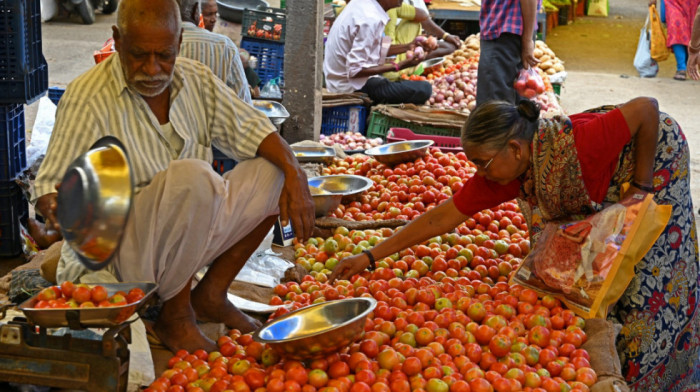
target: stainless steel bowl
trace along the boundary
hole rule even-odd
[[[119,247],[133,198],[133,179],[129,162],[124,146],[115,138],[110,136],[101,139],[69,165],[63,178],[57,197],[57,218],[64,238],[75,252],[82,263],[88,268],[95,270],[104,268]]]
[[[309,186],[311,193],[315,206],[315,211],[316,217],[320,217],[325,216],[331,212],[337,209],[340,204],[342,200],[343,196],[339,194],[334,194],[320,189],[313,186]]]
[[[403,141],[391,143],[369,149],[365,151],[365,154],[372,157],[376,160],[387,165],[395,165],[404,162],[412,161],[423,156],[427,153],[429,147],[433,145],[435,141],[429,140],[414,140],[410,141]]]
[[[354,175],[332,175],[326,176],[313,177],[308,180],[309,185],[330,193],[336,195],[341,195],[342,199],[341,202],[345,203],[353,200],[363,192],[369,189],[374,183],[371,179],[365,177]]]
[[[281,355],[287,358],[299,360],[305,360],[323,357],[346,347],[363,335],[366,319],[377,303],[374,298],[361,297],[325,302],[305,307],[282,316],[266,324],[253,335],[253,339],[261,343],[266,343]]]
[[[263,112],[271,121],[275,125],[279,125],[283,123],[289,117],[289,113],[283,105],[278,102],[267,100],[253,100],[253,106],[257,109]]]
[[[335,150],[331,147],[324,147],[320,146],[316,147],[292,146],[292,150],[294,154],[298,161],[302,163],[307,162],[318,163],[331,164],[336,156]]]
[[[435,58],[423,61],[420,65],[422,65],[424,70],[428,70],[441,64],[445,61],[444,57],[437,57]]]
[[[35,325],[49,328],[70,327],[76,329],[91,327],[92,328],[109,328],[120,324],[127,320],[147,302],[155,294],[158,284],[150,282],[136,282],[132,283],[109,283],[101,284],[106,290],[110,297],[118,291],[128,292],[134,288],[140,288],[145,292],[145,297],[138,301],[122,306],[68,309],[64,308],[35,308],[38,294],[19,305],[19,309],[23,312],[29,322]]]
[[[243,13],[243,9],[256,9],[269,7],[269,4],[264,0],[216,0],[217,3],[219,16],[223,19],[237,23],[242,23]]]

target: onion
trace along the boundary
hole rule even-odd
[[[442,93],[438,93],[435,98],[435,102],[439,103],[443,101],[445,97]]]
[[[455,92],[455,101],[459,102],[460,101],[465,98],[465,95],[463,91],[462,90],[458,90],[456,91]]]

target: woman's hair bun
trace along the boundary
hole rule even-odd
[[[521,99],[517,106],[517,110],[520,116],[526,119],[531,122],[535,122],[539,119],[540,113],[540,106],[534,101],[527,99]]]

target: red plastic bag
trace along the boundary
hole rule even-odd
[[[111,54],[117,52],[114,46],[114,42],[113,38],[109,38],[104,45],[100,50],[94,51],[93,56],[96,64],[98,64],[105,59],[111,55]]]
[[[521,69],[517,78],[514,83],[514,87],[517,93],[521,96],[530,99],[536,98],[534,97],[545,92],[545,85],[543,80],[534,68],[531,67],[527,69]]]

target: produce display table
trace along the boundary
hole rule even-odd
[[[444,0],[433,0],[431,4],[429,11],[432,19],[442,21],[437,24],[442,26],[447,20],[470,21],[479,21],[480,6],[469,0],[462,1]],[[546,22],[546,14],[542,13],[537,13],[537,23],[544,26]],[[544,41],[546,37],[546,28],[537,29],[542,33],[542,40]]]

